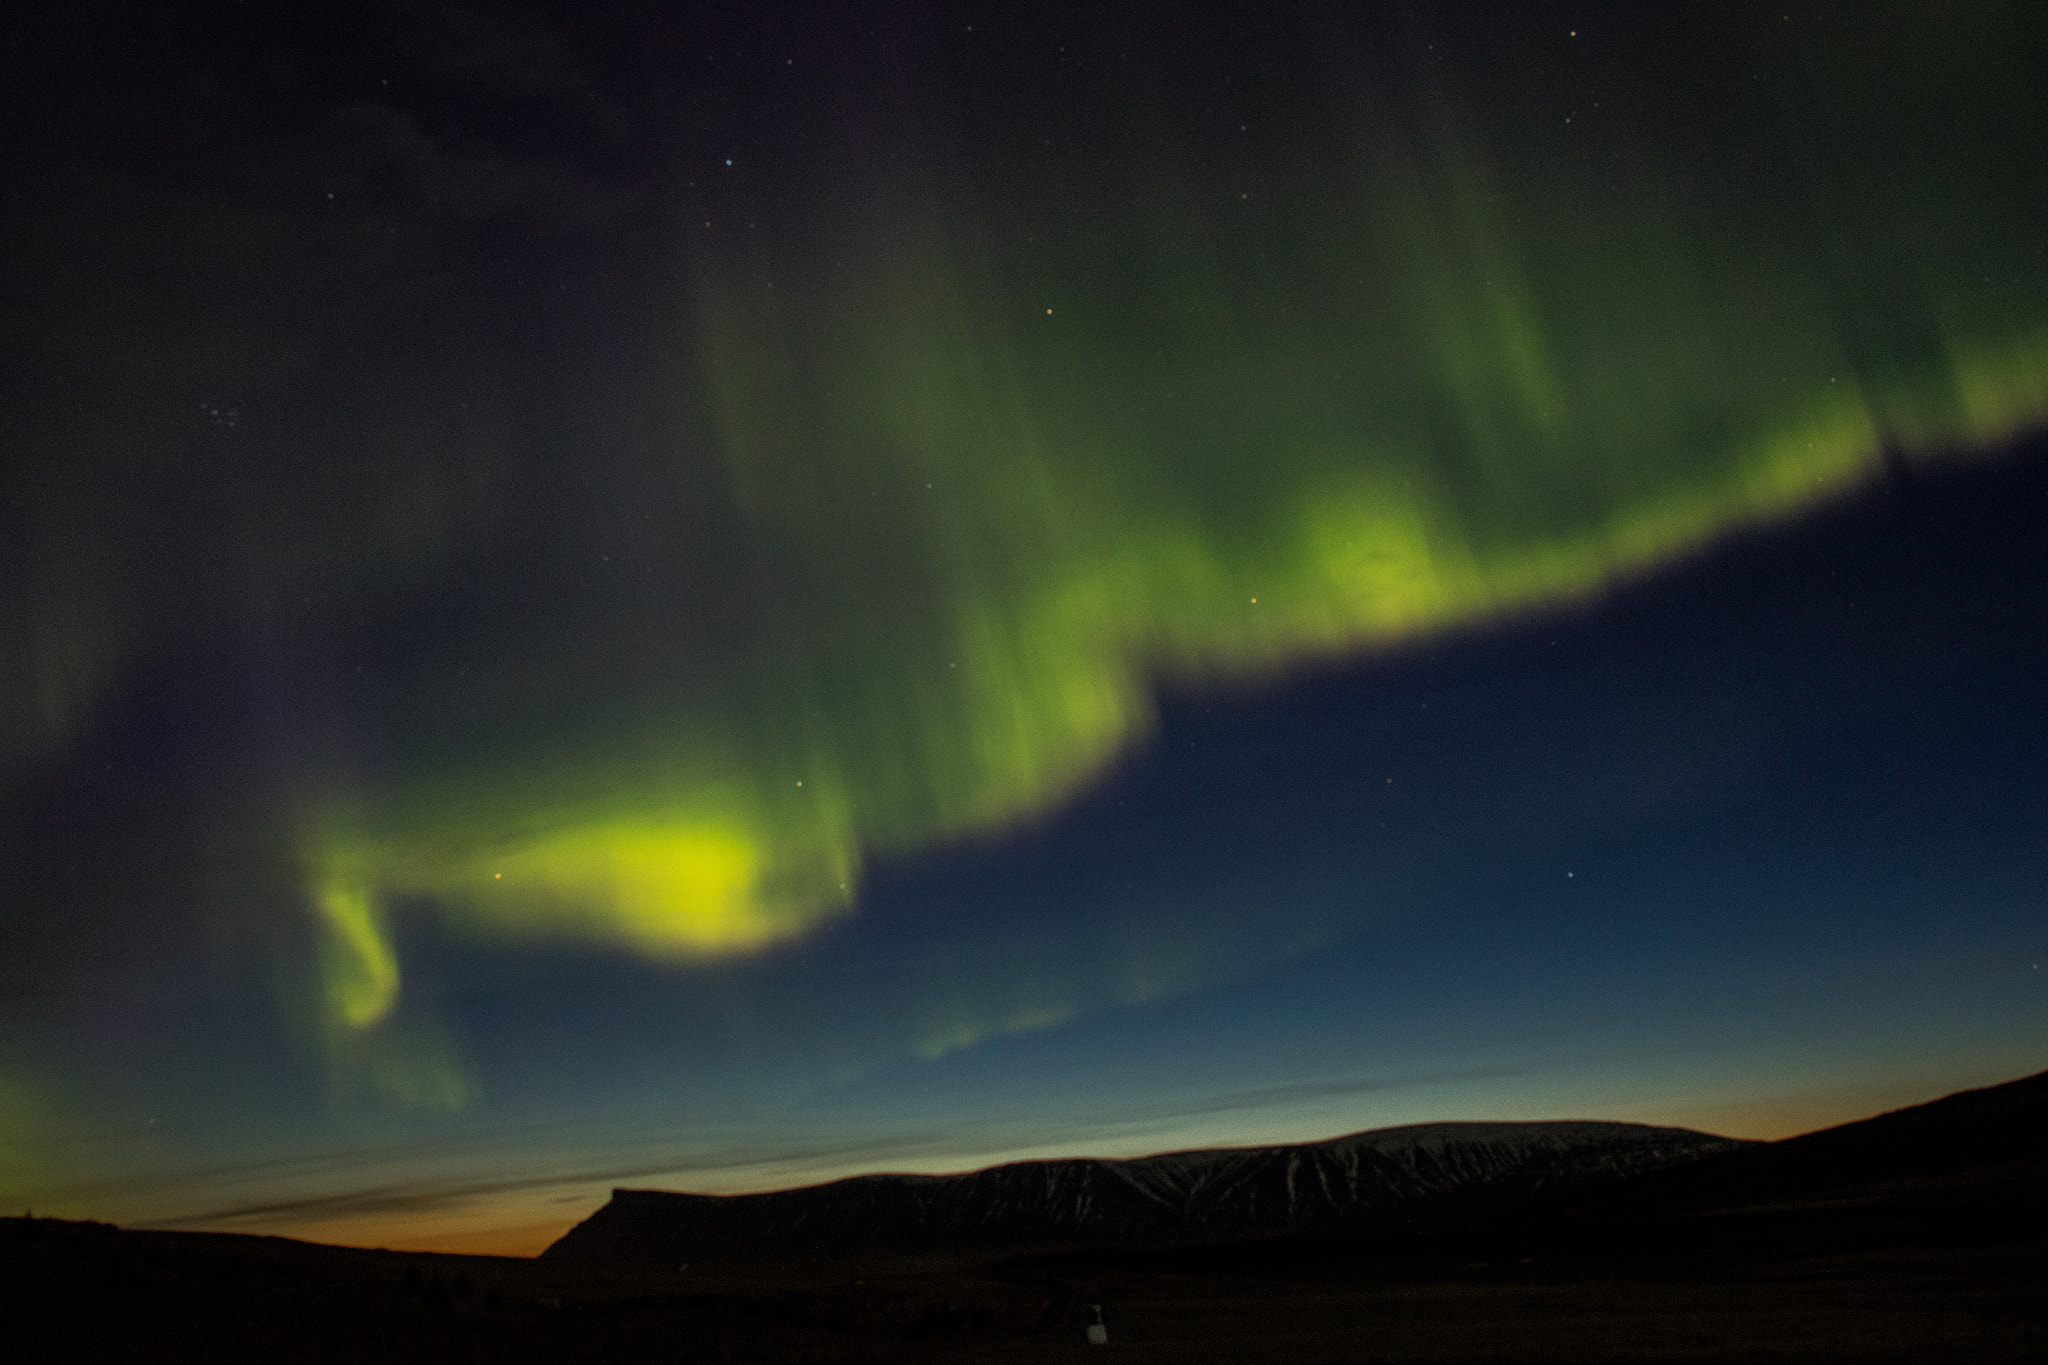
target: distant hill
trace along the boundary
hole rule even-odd
[[[235,1234],[134,1230],[50,1219],[0,1218],[0,1304],[8,1361],[378,1362],[632,1360],[1014,1365],[1091,1355],[1081,1331],[1104,1303],[1121,1360],[1228,1365],[1246,1360],[1601,1361],[1644,1359],[1712,1365],[1738,1360],[2039,1362],[2048,1359],[2040,1286],[2048,1280],[2048,1073],[1780,1142],[1757,1144],[1620,1124],[1451,1124],[1384,1130],[1304,1146],[1169,1154],[1138,1161],[1029,1162],[955,1177],[875,1176],[778,1194],[722,1198],[626,1191],[540,1260],[362,1250]],[[893,1254],[818,1255],[851,1247],[892,1248]]]
[[[1971,1199],[2006,1198],[1990,1192],[2011,1185],[2014,1197],[2038,1203],[2044,1177],[2048,1177],[2048,1071],[2000,1085],[1955,1093],[1937,1100],[1780,1141],[1750,1144],[1691,1163],[1646,1173],[1605,1189],[1589,1191],[1581,1210],[1625,1209],[1638,1218],[1690,1210],[1882,1196],[1890,1203],[1970,1192]]]
[[[1598,1189],[1644,1173],[1736,1152],[1756,1145],[1682,1129],[1601,1122],[1427,1124],[1375,1130],[1308,1144],[1178,1152],[1131,1160],[1078,1159],[1020,1162],[957,1175],[869,1175],[798,1189],[733,1197],[626,1189],[542,1253],[554,1259],[620,1260],[996,1252],[1102,1245],[1159,1245],[1367,1227],[1393,1219],[1485,1212]]]

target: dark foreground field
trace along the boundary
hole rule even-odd
[[[100,1225],[9,1220],[1,1228],[6,1305],[0,1355],[10,1360],[421,1361],[1053,1361],[1071,1359],[1190,1361],[2048,1360],[2048,1236],[2042,1235],[2039,1162],[1988,1176],[1846,1192],[1828,1201],[1631,1223],[1626,1219],[1382,1239],[1343,1247],[1305,1243],[946,1264],[641,1267],[358,1251],[224,1235],[116,1231]],[[1091,1304],[1102,1303],[1112,1339],[1103,1349],[1083,1342]]]
[[[1027,1362],[1077,1360],[1182,1363],[1425,1361],[2048,1361],[2048,1074],[1783,1142],[1759,1145],[1551,1202],[1451,1223],[1205,1246],[883,1261],[667,1262],[459,1257],[354,1250],[235,1235],[135,1231],[51,1220],[0,1219],[0,1361],[522,1362]],[[1110,1343],[1085,1344],[1093,1304],[1103,1305]]]

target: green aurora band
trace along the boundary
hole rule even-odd
[[[394,683],[377,761],[326,764],[294,794],[293,837],[318,932],[317,1030],[401,1099],[456,1105],[467,1093],[438,1044],[394,1041],[403,982],[396,917],[425,912],[480,940],[576,940],[676,962],[756,952],[851,911],[865,861],[1027,821],[1073,793],[1147,732],[1158,687],[1241,682],[1592,594],[1740,529],[1798,512],[1865,480],[1890,457],[1932,458],[1993,446],[2048,418],[2048,293],[2038,20],[2017,4],[1865,14],[1851,36],[1788,23],[1764,49],[1728,32],[1686,71],[1701,86],[1772,75],[1695,129],[1684,82],[1580,110],[1533,61],[1475,92],[1427,69],[1373,87],[1333,78],[1265,101],[1256,133],[1213,132],[1180,117],[1190,102],[1135,82],[1101,132],[1055,151],[929,136],[887,176],[814,176],[795,210],[743,233],[736,204],[675,225],[682,280],[656,401],[666,493],[589,537],[578,568],[434,618],[453,642]],[[320,574],[365,596],[385,570],[356,564]]]

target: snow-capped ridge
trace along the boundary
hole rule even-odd
[[[1590,1121],[1518,1123],[1434,1123],[1364,1131],[1316,1143],[1179,1151],[1129,1159],[1079,1158],[1016,1162],[950,1175],[870,1174],[798,1189],[726,1196],[617,1189],[611,1202],[548,1249],[547,1255],[609,1257],[823,1256],[1122,1243],[1148,1243],[1362,1226],[1436,1210],[1573,1191],[1748,1145],[1691,1130]]]

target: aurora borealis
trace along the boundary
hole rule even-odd
[[[1712,958],[1735,999],[1772,975],[1726,946],[1604,928],[1501,870],[1586,849],[1613,915],[1656,899],[1801,963],[1933,961],[1901,926],[1954,921],[1953,942],[2038,961],[2042,626],[2031,617],[2023,496],[2037,497],[2048,399],[2048,29],[2026,4],[1718,5],[1652,21],[1620,5],[1299,6],[1275,13],[839,7],[706,16],[668,5],[476,7],[428,1],[267,12],[198,5],[13,20],[7,332],[14,451],[3,480],[0,1186],[52,1211],[444,1245],[521,1245],[601,1173],[694,1171],[713,1183],[1100,1142],[1195,1141],[1567,1103],[1700,1117],[1801,1092],[1912,1097],[1910,1076],[1993,1081],[2042,1038],[2038,973],[2001,994],[1958,976],[1903,1013],[1975,1020],[1938,1064],[1843,1000],[1709,1026],[1675,1002],[1610,1032],[1694,1043],[1592,1046],[1568,1004]],[[1817,545],[1888,590],[1859,617],[1756,566],[1819,564]],[[1541,969],[1467,1000],[1503,940]],[[1957,805],[1925,819],[1910,776],[1947,772]],[[1621,1099],[1661,1055],[1687,1057],[1651,1100]],[[1896,514],[1902,502],[1971,509],[1985,530]]]

